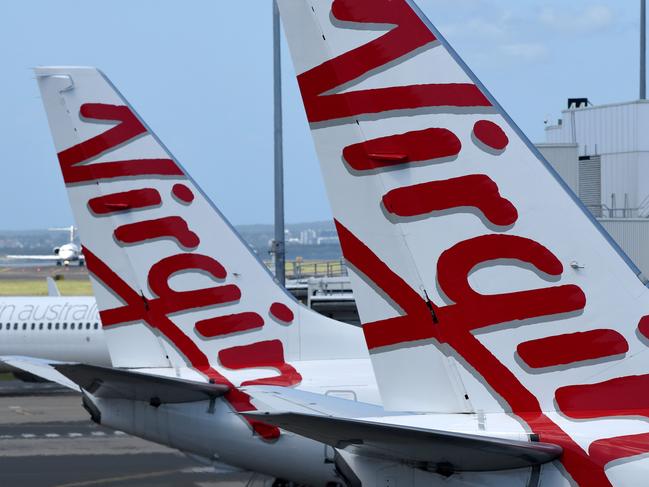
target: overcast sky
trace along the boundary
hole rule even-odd
[[[221,0],[25,0],[0,2],[0,145],[3,159],[1,229],[22,229],[69,225],[72,218],[31,67],[38,65],[93,65],[102,69],[231,221],[235,224],[272,222],[272,77],[270,0],[225,1]],[[569,97],[589,97],[595,104],[630,100],[638,97],[638,56],[639,0],[543,0],[418,0],[419,5],[534,142],[543,140],[543,120],[557,118]],[[286,217],[288,222],[323,220],[331,216],[288,53],[284,45],[284,87],[286,183]]]

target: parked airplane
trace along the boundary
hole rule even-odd
[[[67,266],[73,262],[77,262],[79,266],[83,266],[85,261],[85,260],[80,247],[75,240],[75,226],[71,226],[66,228],[52,228],[51,231],[68,231],[70,235],[69,242],[53,249],[53,253],[49,255],[8,255],[7,258],[14,260],[27,260],[48,261],[55,262],[58,266],[62,265]]]
[[[265,415],[264,420],[335,447],[350,483],[366,486],[530,486],[644,486],[649,469],[649,293],[645,279],[411,0],[279,0],[279,6],[346,260],[353,270],[352,283],[385,409],[423,413],[379,418],[351,418],[342,411],[319,415],[290,411]]]
[[[59,361],[80,362],[102,366],[110,366],[111,362],[101,326],[95,299],[89,296],[61,297],[53,279],[47,277],[49,297],[32,296],[28,297],[0,297],[0,356],[20,355]],[[0,361],[0,372],[13,372],[19,379],[32,380],[33,376]]]
[[[215,461],[315,486],[339,482],[333,451],[321,443],[288,433],[240,413],[254,411],[261,402],[252,399],[246,390],[266,391],[264,401],[277,401],[274,388],[317,392],[311,411],[318,402],[344,405],[351,413],[358,403],[340,397],[372,403],[380,402],[361,329],[330,320],[297,303],[278,283],[111,84],[94,68],[46,67],[35,70],[81,240],[113,366],[118,368],[91,367],[85,364],[56,364],[24,358],[3,358],[6,362],[42,377],[82,390],[84,405],[96,422]],[[363,414],[380,411],[380,407],[362,404]]]

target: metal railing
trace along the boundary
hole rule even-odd
[[[287,279],[299,279],[313,277],[340,277],[348,275],[348,271],[343,259],[333,260],[322,260],[306,261],[296,259],[285,261],[285,274]],[[272,272],[274,264],[270,260],[265,263]]]
[[[648,216],[646,209],[642,207],[638,208],[611,208],[604,204],[599,205],[587,205],[587,207],[594,216],[598,218],[620,219],[629,218],[647,218]]]

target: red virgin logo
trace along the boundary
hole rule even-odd
[[[147,277],[148,287],[153,297],[146,297],[141,290],[133,288],[87,247],[83,250],[89,271],[121,301],[124,305],[100,311],[103,327],[109,328],[143,322],[166,338],[182,354],[192,367],[216,383],[231,386],[226,398],[237,412],[255,410],[247,395],[241,392],[222,374],[211,365],[218,359],[225,368],[236,370],[264,367],[277,369],[279,375],[247,382],[241,385],[262,384],[292,386],[301,382],[301,376],[284,358],[284,349],[281,340],[265,340],[220,350],[217,357],[208,357],[201,348],[200,342],[230,335],[234,333],[253,334],[264,327],[268,318],[289,326],[295,317],[285,303],[269,303],[265,317],[255,311],[228,313],[228,307],[238,302],[243,292],[236,284],[225,284],[229,272],[213,257],[194,252],[202,240],[181,215],[170,215],[161,218],[141,220],[119,226],[113,232],[114,241],[121,247],[146,245],[154,240],[167,239],[177,244],[178,253],[162,257],[150,267]],[[125,178],[134,179],[160,178],[185,179],[184,173],[172,159],[137,159],[96,162],[91,161],[147,134],[147,130],[128,107],[93,103],[81,105],[80,116],[88,123],[117,122],[114,127],[58,154],[65,182],[69,185],[88,184]],[[196,196],[185,182],[177,182],[167,196],[151,186],[91,198],[87,203],[88,210],[97,218],[156,207],[166,208],[165,201],[173,200],[185,206],[191,206]],[[168,284],[172,277],[182,273],[203,273],[219,284],[207,288],[179,291],[175,290]],[[195,322],[195,330],[200,339],[189,337],[174,321],[173,315],[206,308],[214,309],[215,316]],[[279,429],[248,419],[256,432],[267,440],[279,437]]]
[[[539,273],[557,278],[563,276],[563,265],[551,250],[533,239],[501,233],[515,226],[519,216],[515,203],[509,200],[490,176],[478,173],[445,180],[434,180],[388,190],[376,204],[392,224],[434,218],[446,212],[474,212],[492,233],[458,242],[441,253],[435,265],[438,288],[453,304],[442,306],[415,291],[348,228],[336,222],[346,260],[366,280],[403,311],[401,316],[364,324],[363,328],[369,349],[376,352],[385,347],[406,347],[423,340],[450,346],[528,426],[544,440],[564,447],[563,465],[576,482],[586,487],[611,485],[603,469],[607,462],[649,451],[649,435],[597,440],[586,453],[562,428],[544,413],[537,397],[475,337],[474,332],[507,323],[561,321],[568,314],[582,313],[588,300],[580,287],[572,284],[484,296],[472,288],[467,277],[477,266],[499,260],[515,260]],[[494,107],[474,83],[420,84],[335,92],[374,73],[399,69],[399,63],[427,49],[442,48],[437,39],[405,0],[334,0],[330,15],[349,29],[375,23],[392,26],[385,34],[297,76],[309,121],[319,130],[342,123],[352,124],[367,119],[374,121],[405,114],[450,113],[474,117]],[[385,171],[393,172],[423,164],[452,164],[463,148],[461,141],[469,141],[484,153],[497,158],[506,152],[511,143],[502,127],[490,120],[477,120],[470,125],[470,133],[456,133],[446,127],[434,127],[367,140],[342,148],[341,160],[353,178],[371,178]],[[555,401],[561,413],[571,418],[580,419],[633,415],[649,416],[648,374],[594,384],[563,387],[555,391]],[[565,334],[521,343],[515,351],[526,366],[541,373],[549,367],[575,367],[586,361],[595,361],[623,356],[630,348],[625,338],[614,330],[597,328],[584,333]],[[544,353],[549,348],[563,353]]]

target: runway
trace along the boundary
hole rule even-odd
[[[87,268],[77,265],[63,266],[58,266],[47,264],[33,264],[27,265],[23,263],[10,263],[5,260],[0,259],[0,279],[7,280],[25,280],[44,279],[49,276],[58,275],[68,280],[86,280],[89,278]]]
[[[89,421],[78,394],[68,392],[53,384],[28,384],[17,381],[0,381],[0,486],[5,487],[131,487],[169,487],[173,486],[204,487],[237,487],[247,485],[270,486],[269,479],[246,472],[223,472],[194,461],[177,451],[99,426]]]

